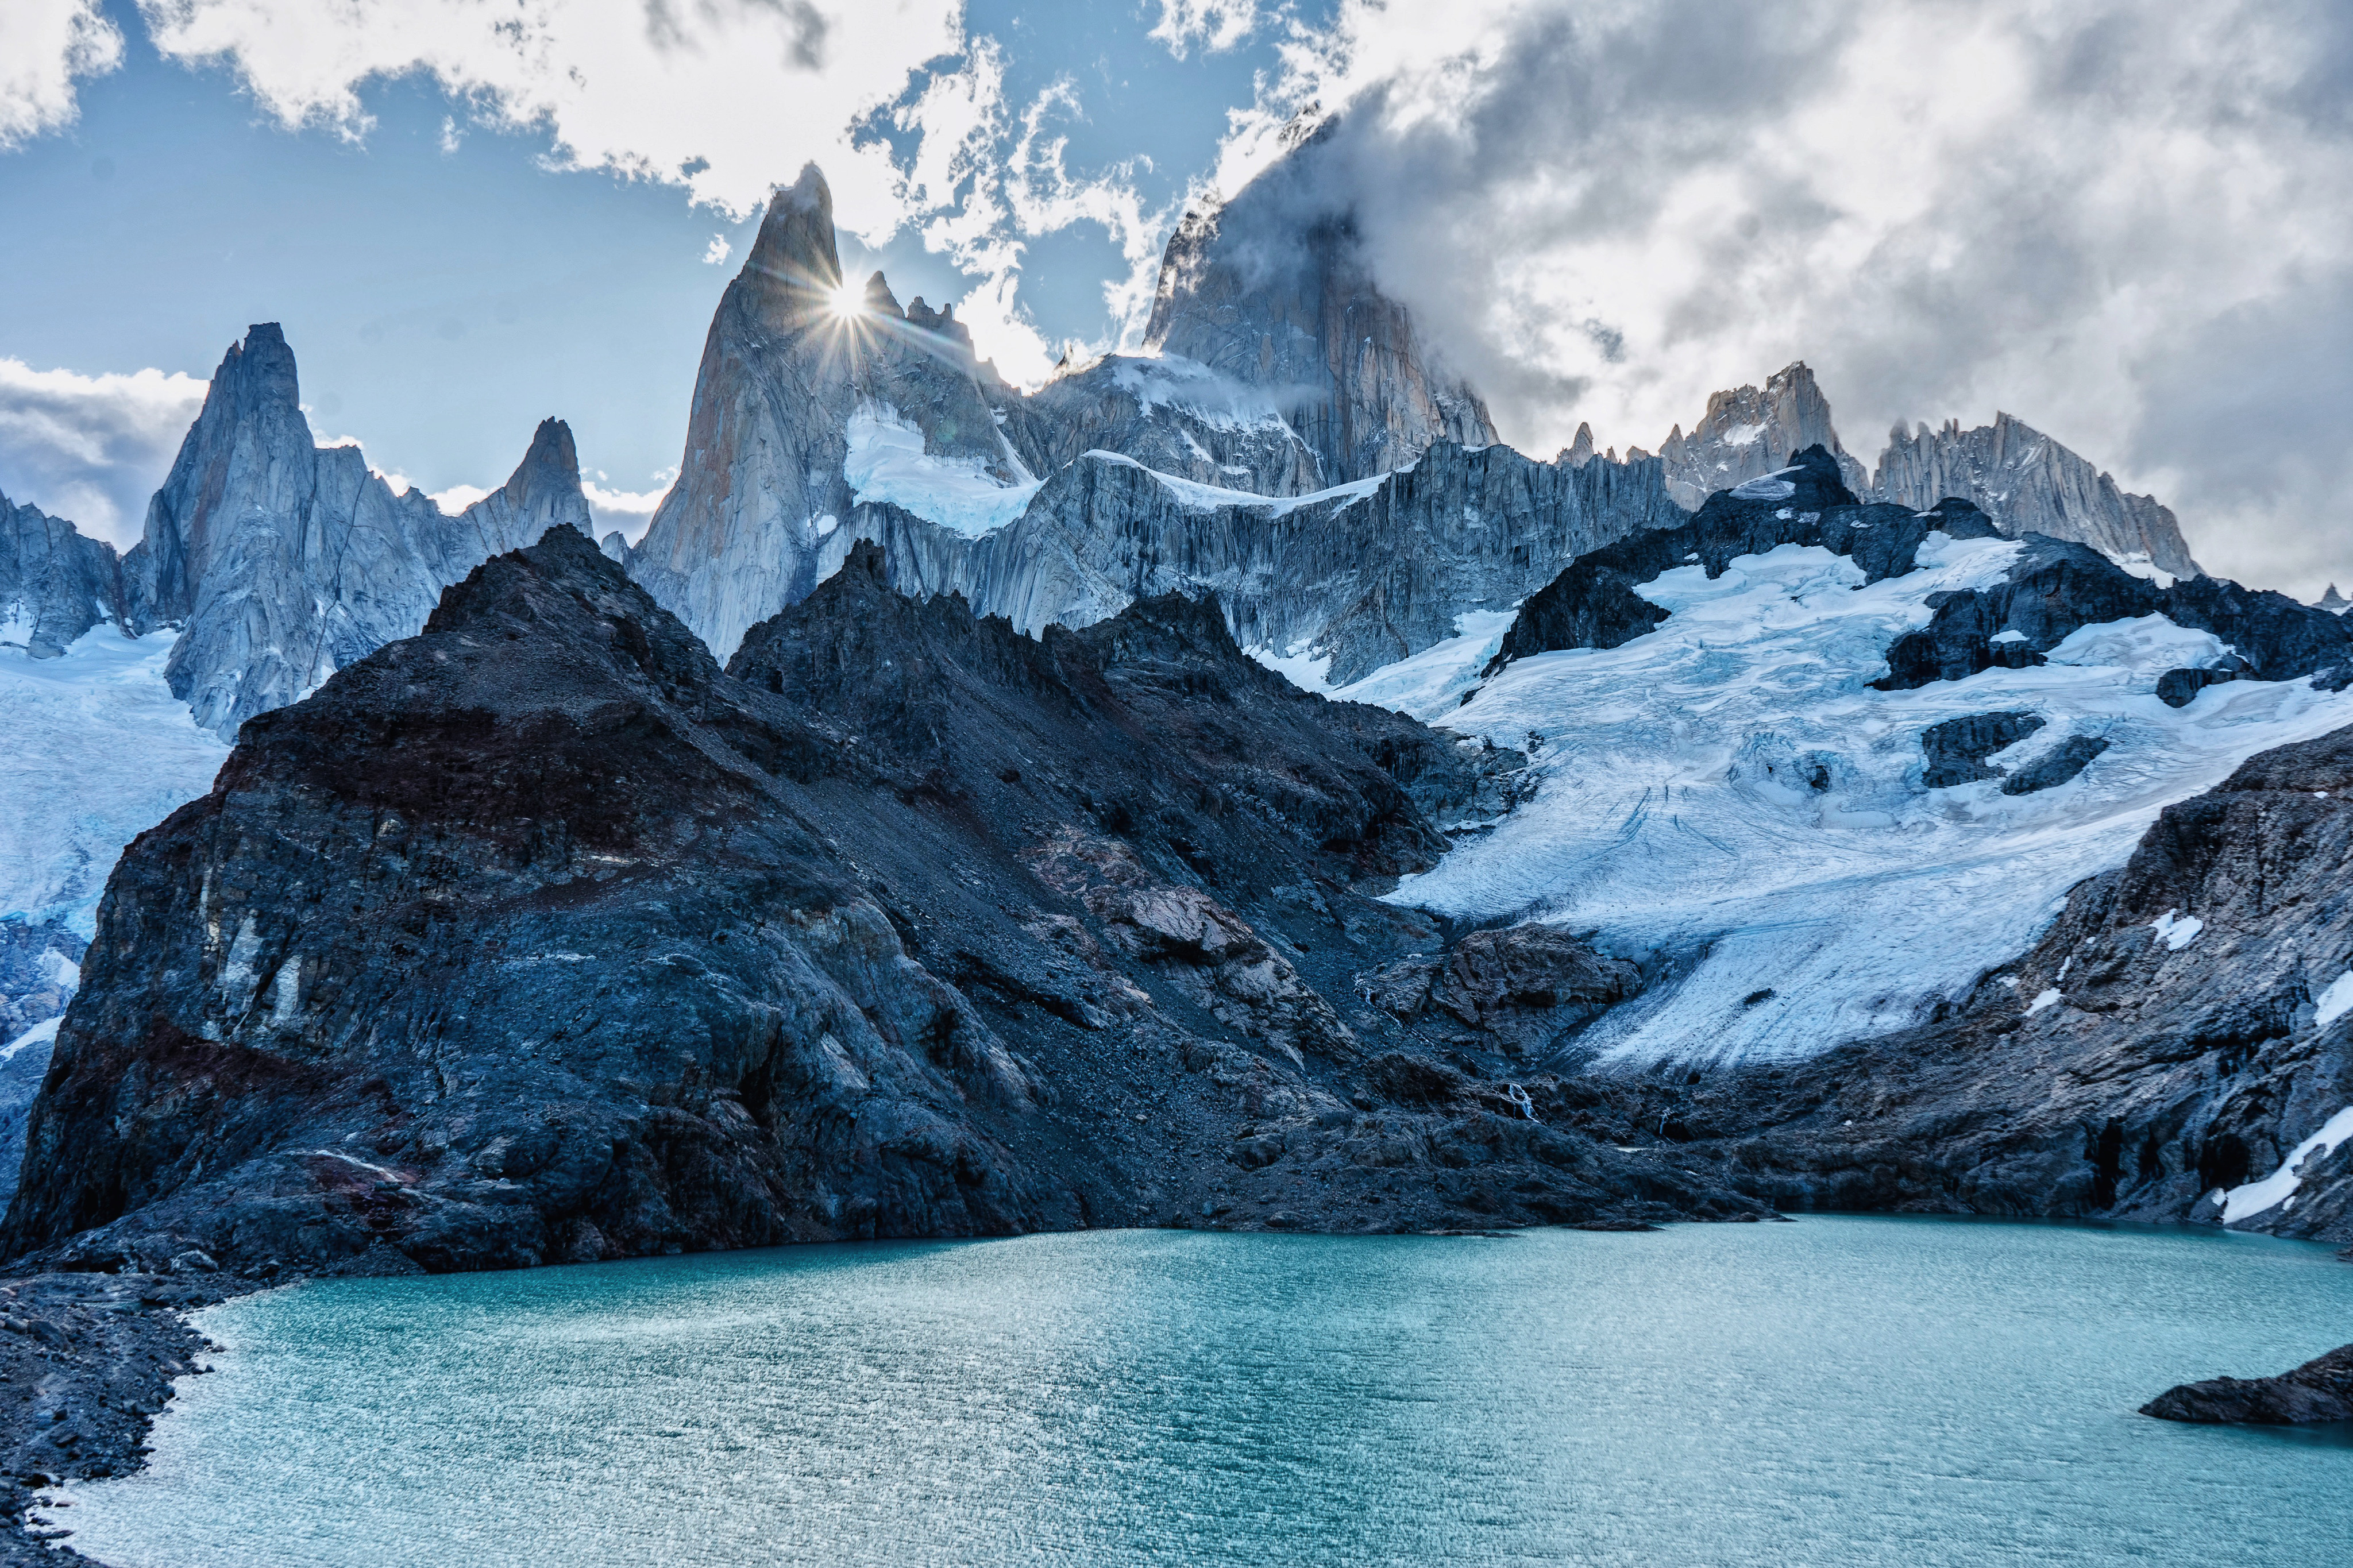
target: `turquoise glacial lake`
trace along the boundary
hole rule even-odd
[[[184,1379],[141,1475],[75,1488],[47,1516],[118,1568],[617,1564],[2316,1564],[2353,1561],[2353,1439],[2341,1430],[2200,1429],[2139,1417],[2134,1407],[2178,1380],[2275,1372],[2353,1339],[2353,1269],[2321,1247],[2204,1232],[1825,1216],[1782,1225],[1679,1226],[1654,1234],[1358,1238],[1128,1231],[963,1243],[816,1247],[475,1276],[311,1283],[206,1311],[215,1373]]]

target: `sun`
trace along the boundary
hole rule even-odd
[[[825,291],[825,306],[830,315],[839,320],[846,321],[860,315],[864,309],[863,289],[845,280],[844,282]]]

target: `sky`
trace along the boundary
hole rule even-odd
[[[2337,0],[2211,0],[2196,8],[2121,0],[1460,0],[1436,6],[1344,0],[1115,0],[1093,5],[901,0],[8,0],[0,8],[0,224],[12,237],[0,303],[0,490],[127,544],[222,352],[252,321],[284,322],[318,437],[360,441],[375,468],[458,502],[503,479],[546,414],[571,421],[600,513],[634,534],[674,470],[704,331],[770,187],[816,160],[832,183],[849,268],[883,268],[900,297],[950,300],[1009,379],[1034,384],[1061,353],[1137,345],[1160,246],[1187,202],[1246,183],[1300,111],[1338,114],[1340,156],[1325,160],[1384,287],[1412,307],[1434,349],[1484,392],[1506,441],[1547,456],[1589,420],[1603,445],[1655,447],[1708,397],[1803,358],[1817,370],[1849,448],[1873,460],[1893,420],[1981,424],[2006,409],[2174,507],[2209,569],[2308,597],[2353,574],[2340,467],[2353,424],[2353,10]]]

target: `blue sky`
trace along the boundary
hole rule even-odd
[[[1850,449],[1873,461],[1891,424],[2016,416],[2171,507],[2209,569],[2308,596],[2353,573],[2343,478],[2353,402],[2353,10],[2341,0],[1120,0],[1099,5],[902,0],[5,0],[0,6],[0,218],[10,245],[0,309],[0,490],[127,542],[222,351],[251,321],[285,323],[322,437],[358,437],[377,467],[437,492],[501,482],[543,416],[571,420],[593,480],[644,510],[677,459],[702,335],[765,189],[815,157],[832,180],[850,267],[883,266],[901,296],[950,300],[1014,380],[1042,378],[1065,339],[1104,347],[1135,331],[1160,242],[1197,182],[1232,189],[1268,156],[1274,129],[1310,103],[1342,119],[1348,155],[1327,163],[1383,288],[1412,308],[1426,345],[1483,392],[1505,441],[1548,455],[1589,420],[1602,446],[1653,447],[1726,389],[1803,359],[1816,370]]]
[[[569,420],[589,468],[617,491],[655,491],[678,460],[694,372],[712,310],[757,224],[695,205],[681,185],[548,167],[549,134],[492,126],[421,72],[364,82],[358,91],[373,123],[356,142],[322,127],[285,129],[224,64],[185,66],[160,58],[132,5],[105,5],[125,39],[121,68],[80,84],[77,121],[0,156],[0,228],[16,237],[0,301],[0,356],[90,375],[155,368],[205,377],[250,321],[280,321],[295,350],[317,435],[358,437],[375,465],[434,490],[502,481],[544,415]],[[1267,37],[1180,58],[1145,35],[1160,20],[1157,5],[997,4],[968,7],[967,33],[1002,47],[1007,100],[1024,105],[1060,80],[1074,102],[1052,116],[1070,139],[1068,168],[1081,177],[1117,165],[1151,208],[1170,210],[1215,162],[1229,108],[1251,102],[1253,76],[1271,63]],[[1018,300],[1046,340],[1103,342],[1117,334],[1102,287],[1128,268],[1101,225],[1084,223],[1026,238]],[[901,298],[961,299],[974,281],[910,228],[875,252],[844,236],[845,266],[884,268]],[[769,178],[787,182],[820,147],[778,141]],[[0,451],[0,490],[25,495]],[[733,247],[723,264],[705,264],[715,235]]]

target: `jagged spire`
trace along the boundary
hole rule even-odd
[[[814,312],[842,282],[829,188],[817,164],[807,163],[793,184],[775,189],[760,229],[738,280],[753,292],[761,319],[781,329]]]

